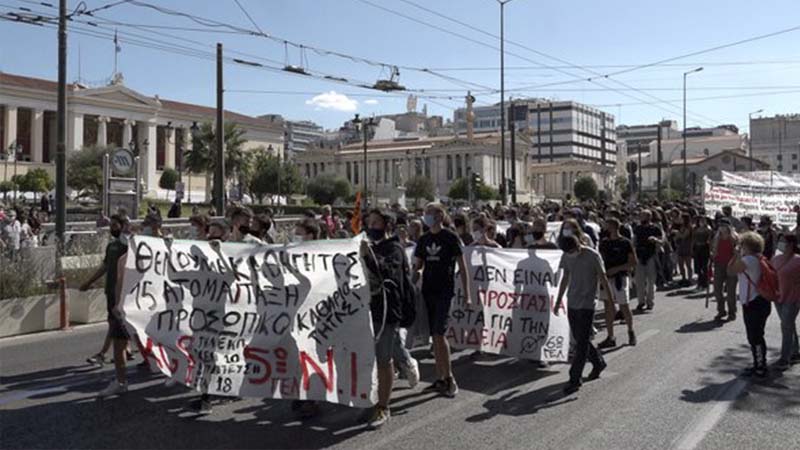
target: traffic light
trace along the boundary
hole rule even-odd
[[[507,192],[511,193],[515,192],[516,187],[515,184],[515,180],[511,178],[507,178],[506,180],[507,184]]]
[[[473,189],[476,189],[483,183],[481,175],[479,173],[473,172],[470,176],[470,182]]]

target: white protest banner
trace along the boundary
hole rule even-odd
[[[471,348],[494,354],[500,354],[526,359],[550,361],[566,361],[569,347],[569,326],[566,316],[566,310],[559,311],[560,315],[556,317],[553,312],[560,274],[558,268],[562,252],[557,250],[498,249],[483,247],[465,247],[464,251],[467,259],[473,302],[473,309],[465,308],[459,274],[455,277],[456,292],[451,306],[449,327],[445,336],[454,348]]]
[[[320,400],[358,407],[370,406],[376,402],[376,379],[373,330],[369,307],[370,296],[364,271],[358,255],[359,240],[326,240],[287,246],[235,243],[222,243],[218,247],[204,241],[168,240],[137,236],[131,240],[122,286],[124,318],[145,344],[145,358],[167,375],[195,389],[215,395],[265,398]]]
[[[731,206],[733,217],[740,217],[747,215],[757,218],[763,215],[771,217],[777,225],[792,227],[796,225],[796,215],[793,211],[793,207],[800,204],[800,189],[783,186],[779,187],[733,185],[720,182],[715,182],[705,178],[703,197],[705,211],[708,216],[712,217],[725,206]]]
[[[562,223],[560,220],[555,222],[547,222],[546,229],[546,238],[549,242],[558,243],[558,238]]]

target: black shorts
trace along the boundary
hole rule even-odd
[[[423,293],[423,297],[427,308],[430,331],[431,336],[435,335],[444,336],[448,327],[449,313],[453,297],[453,293]]]
[[[113,339],[130,339],[130,336],[126,327],[123,320],[121,320],[115,316],[112,312],[108,312],[107,320],[109,325],[109,337]]]

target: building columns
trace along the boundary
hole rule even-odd
[[[164,167],[165,169],[170,168],[174,169],[176,167],[175,128],[170,126],[164,128],[165,132],[165,154]]]
[[[123,122],[123,147],[127,147],[132,139],[132,128],[135,123],[136,122],[132,120],[126,119]],[[155,141],[154,139],[149,142],[151,146],[155,146]],[[142,140],[140,138],[140,143]]]
[[[95,144],[99,147],[107,147],[107,123],[109,122],[109,118],[105,116],[100,116],[98,119],[97,144]],[[123,146],[127,146],[128,142],[123,142]]]
[[[67,151],[77,151],[81,150],[84,144],[83,140],[84,122],[84,114],[73,112],[69,114],[68,131]]]
[[[4,127],[5,132],[2,144],[2,152],[7,153],[12,145],[16,145],[17,135],[17,107],[7,105],[5,106]]]
[[[31,162],[40,163],[43,161],[43,151],[44,129],[44,111],[40,109],[33,109],[31,115],[32,122],[31,127]]]
[[[158,187],[158,181],[156,177],[156,163],[157,135],[157,123],[152,123],[142,122],[138,128],[138,139],[140,150],[140,166],[142,171],[141,176],[145,186],[145,194],[156,191]],[[126,129],[130,131],[130,125],[126,125]]]

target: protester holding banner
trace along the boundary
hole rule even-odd
[[[800,311],[800,252],[796,235],[791,233],[784,233],[778,241],[777,248],[781,253],[772,258],[773,267],[777,270],[780,289],[780,297],[775,305],[781,324],[782,341],[780,358],[775,362],[774,367],[778,370],[787,370],[792,363],[800,362],[800,348],[798,344],[798,338],[796,324],[796,320]]]
[[[567,313],[572,335],[575,341],[575,351],[572,361],[569,381],[564,388],[565,395],[579,391],[582,384],[582,374],[587,358],[594,366],[587,380],[597,379],[606,366],[603,356],[590,341],[598,285],[602,285],[604,290],[613,297],[606,275],[601,256],[594,249],[583,245],[575,235],[562,237],[560,245],[564,252],[559,268],[564,271],[554,308],[556,315],[562,308],[564,295],[567,291]]]
[[[543,218],[538,218],[533,220],[533,224],[531,230],[531,234],[533,241],[527,247],[531,249],[550,249],[554,250],[558,249],[558,245],[547,238],[549,237],[546,235],[547,227],[547,223]]]
[[[113,215],[110,219],[110,233],[112,238],[106,248],[105,255],[102,266],[85,282],[80,287],[80,291],[87,291],[94,282],[105,275],[105,289],[107,312],[107,320],[109,325],[108,334],[113,344],[114,360],[116,379],[110,382],[108,386],[99,393],[100,398],[127,392],[127,376],[125,367],[127,360],[125,353],[130,337],[117,306],[117,301],[119,297],[118,275],[118,263],[127,252],[128,246],[119,239],[123,228],[127,225],[127,219],[117,215]],[[101,353],[97,356],[102,358]]]
[[[458,263],[466,305],[472,304],[465,261],[458,236],[452,231],[443,226],[446,220],[446,211],[443,205],[436,203],[429,203],[425,210],[424,221],[430,230],[419,238],[414,254],[415,258],[414,272],[416,277],[422,270],[422,293],[427,306],[431,334],[433,338],[437,380],[431,385],[432,389],[452,398],[458,393],[458,387],[452,373],[449,346],[444,336],[448,326],[448,317],[455,288],[454,271]]]

